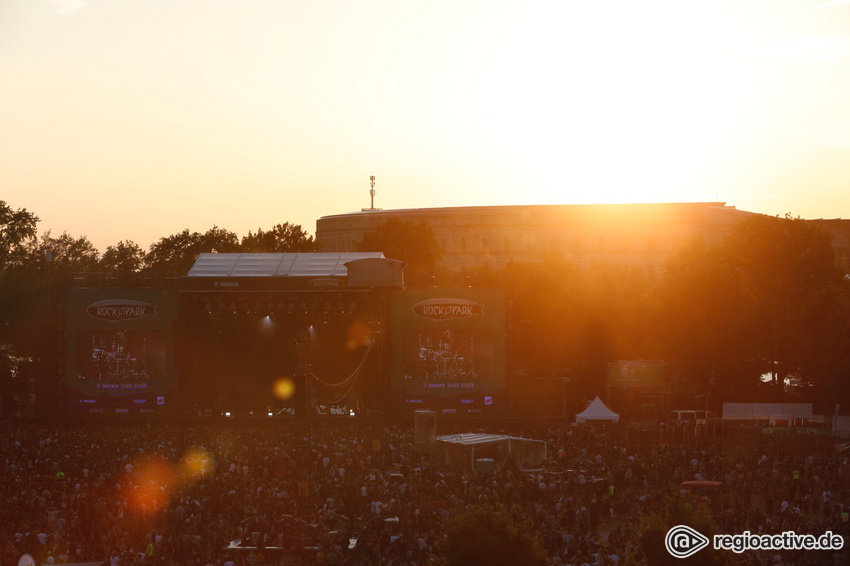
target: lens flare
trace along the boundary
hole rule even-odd
[[[281,377],[275,381],[272,387],[273,393],[276,398],[280,400],[287,400],[292,398],[295,393],[295,383],[290,377]]]
[[[370,334],[368,325],[361,321],[356,321],[349,326],[347,334],[346,347],[350,350],[354,350],[360,347],[368,346],[370,343]]]
[[[213,458],[207,450],[200,446],[193,446],[187,450],[180,464],[180,476],[181,483],[190,483],[193,481],[202,480],[211,477],[215,470],[215,463]]]
[[[169,463],[157,456],[153,456],[138,461],[134,467],[136,473],[127,475],[124,480],[125,489],[124,494],[129,506],[136,512],[143,514],[158,512],[167,504],[174,478],[174,473]]]

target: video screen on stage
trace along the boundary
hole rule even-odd
[[[78,378],[88,383],[103,384],[150,383],[161,380],[165,374],[165,344],[162,330],[112,330],[110,331],[81,331],[77,333],[78,371]]]
[[[505,355],[504,308],[500,293],[466,289],[429,289],[407,291],[398,296],[393,310],[394,334],[393,346],[394,352],[392,387],[393,410],[398,413],[407,413],[417,410],[434,410],[441,414],[469,416],[498,413],[504,404],[505,376],[504,361]]]
[[[67,321],[65,405],[70,414],[105,415],[141,415],[165,411],[176,384],[176,378],[172,361],[172,328],[176,310],[176,302],[172,296],[158,292],[75,291],[68,294]]]
[[[427,402],[430,409],[458,409],[464,412],[477,412],[492,404],[495,391],[493,369],[493,332],[485,330],[422,330],[408,331],[405,337],[404,364],[404,377],[399,386],[404,393],[404,402],[409,405],[420,405]]]
[[[152,412],[157,405],[157,398],[164,404],[166,367],[166,353],[165,332],[161,330],[107,330],[103,331],[77,331],[77,380],[75,389],[79,396],[78,402],[83,410],[92,407],[115,409],[125,409],[135,412]]]

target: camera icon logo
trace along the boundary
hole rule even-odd
[[[694,554],[709,544],[709,539],[697,531],[690,527],[685,525],[678,525],[671,528],[668,532],[665,538],[665,545],[668,552],[673,556],[677,558],[685,558]]]

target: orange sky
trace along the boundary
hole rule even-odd
[[[87,236],[99,250],[127,238],[146,248],[158,238],[187,229],[204,231],[215,224],[242,234],[289,220],[313,233],[317,217],[354,211],[369,205],[369,174],[377,175],[377,206],[387,209],[473,205],[721,200],[745,210],[810,218],[850,216],[850,1],[752,0],[607,2],[316,0],[311,2],[210,0],[4,0],[0,4],[0,199],[39,215],[39,230]]]

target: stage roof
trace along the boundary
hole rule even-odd
[[[201,253],[186,277],[345,277],[348,273],[346,263],[357,260],[369,258],[383,258],[383,252],[352,252],[348,253]]]

